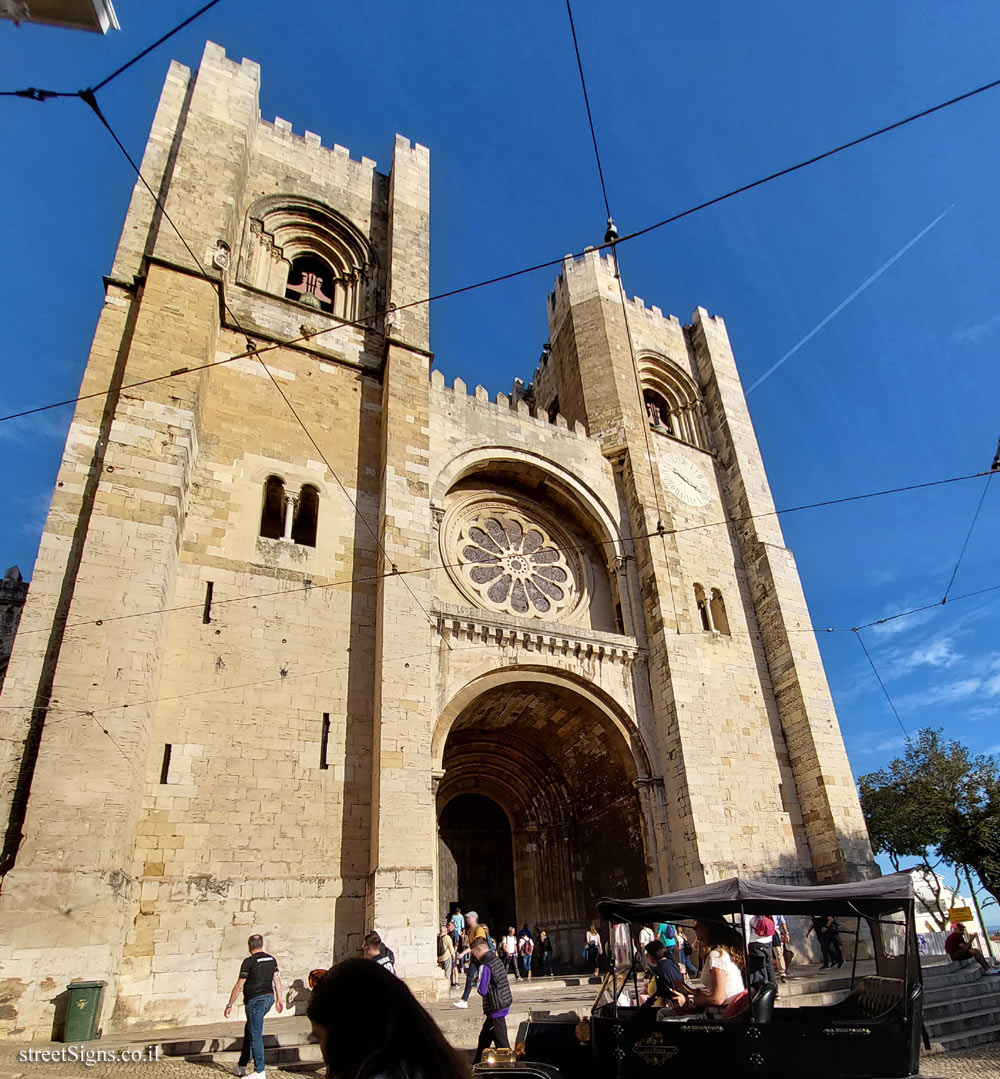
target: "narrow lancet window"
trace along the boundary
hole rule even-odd
[[[317,488],[307,484],[302,486],[297,502],[292,526],[291,539],[296,543],[306,546],[315,547],[317,537],[319,498]]]
[[[715,630],[724,635],[731,635],[730,627],[723,597],[719,590],[713,588],[711,593],[710,610],[712,620]]]
[[[286,502],[284,483],[279,477],[271,476],[265,481],[262,512],[259,533],[262,538],[279,539],[284,535]]]
[[[695,584],[694,589],[696,604],[703,630],[710,631],[712,627],[710,619],[708,602],[702,584]]]

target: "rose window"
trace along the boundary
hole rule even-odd
[[[563,551],[541,526],[509,513],[492,512],[482,515],[462,529],[460,540],[460,559],[465,578],[479,597],[495,609],[506,610],[518,615],[548,615],[565,607],[573,597],[574,581]]]

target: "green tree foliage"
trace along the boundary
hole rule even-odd
[[[858,781],[862,807],[875,853],[887,855],[895,867],[903,857],[917,857],[930,868],[938,859],[955,866],[969,866],[978,876],[984,888],[1000,903],[1000,764],[995,757],[973,754],[959,742],[945,739],[942,731],[927,729],[910,741],[904,755],[891,761],[887,768],[860,777]]]

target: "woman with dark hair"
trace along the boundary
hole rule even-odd
[[[679,1006],[693,1006],[712,1016],[721,1016],[727,1008],[745,989],[743,975],[745,964],[742,936],[728,923],[697,919],[694,926],[695,936],[700,945],[703,958],[701,974],[705,988],[696,990],[693,995],[685,998],[683,994],[674,994],[675,1003]]]
[[[328,1067],[328,1079],[470,1079],[470,1070],[449,1045],[433,1020],[411,993],[405,983],[375,963],[362,959],[349,959],[334,966],[317,982],[306,1011]]]

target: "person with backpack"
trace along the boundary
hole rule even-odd
[[[465,915],[465,925],[468,942],[467,947],[460,952],[458,958],[467,961],[465,989],[461,998],[453,1002],[454,1007],[462,1009],[468,1009],[468,1000],[473,988],[477,982],[479,971],[478,964],[475,957],[475,944],[480,941],[485,941],[489,950],[495,950],[488,932],[488,926],[478,924],[478,913],[474,910],[470,910]]]
[[[480,1063],[485,1051],[492,1044],[500,1048],[510,1049],[510,1044],[506,1026],[506,1019],[513,1001],[513,997],[503,960],[490,948],[486,939],[478,938],[472,948],[479,972],[477,991],[482,999],[484,1019],[478,1042],[474,1064]]]
[[[382,940],[379,934],[375,931],[371,931],[364,937],[362,950],[366,958],[375,962],[390,973],[395,975],[395,957],[393,952]]]
[[[442,968],[450,987],[457,985],[457,972],[455,968],[455,961],[456,953],[454,941],[447,925],[442,925],[440,931],[437,942],[437,953],[438,963]]]
[[[521,936],[519,946],[523,971],[526,979],[531,981],[532,973],[532,958],[535,946],[532,936],[529,934]]]
[[[518,943],[515,928],[510,925],[507,935],[502,938],[501,945],[504,960],[508,974],[513,972],[515,980],[520,980],[520,975],[518,969]]]
[[[773,916],[762,914],[750,917],[748,943],[749,969],[748,981],[750,985],[777,985],[772,959],[773,938],[775,933],[775,921]]]

